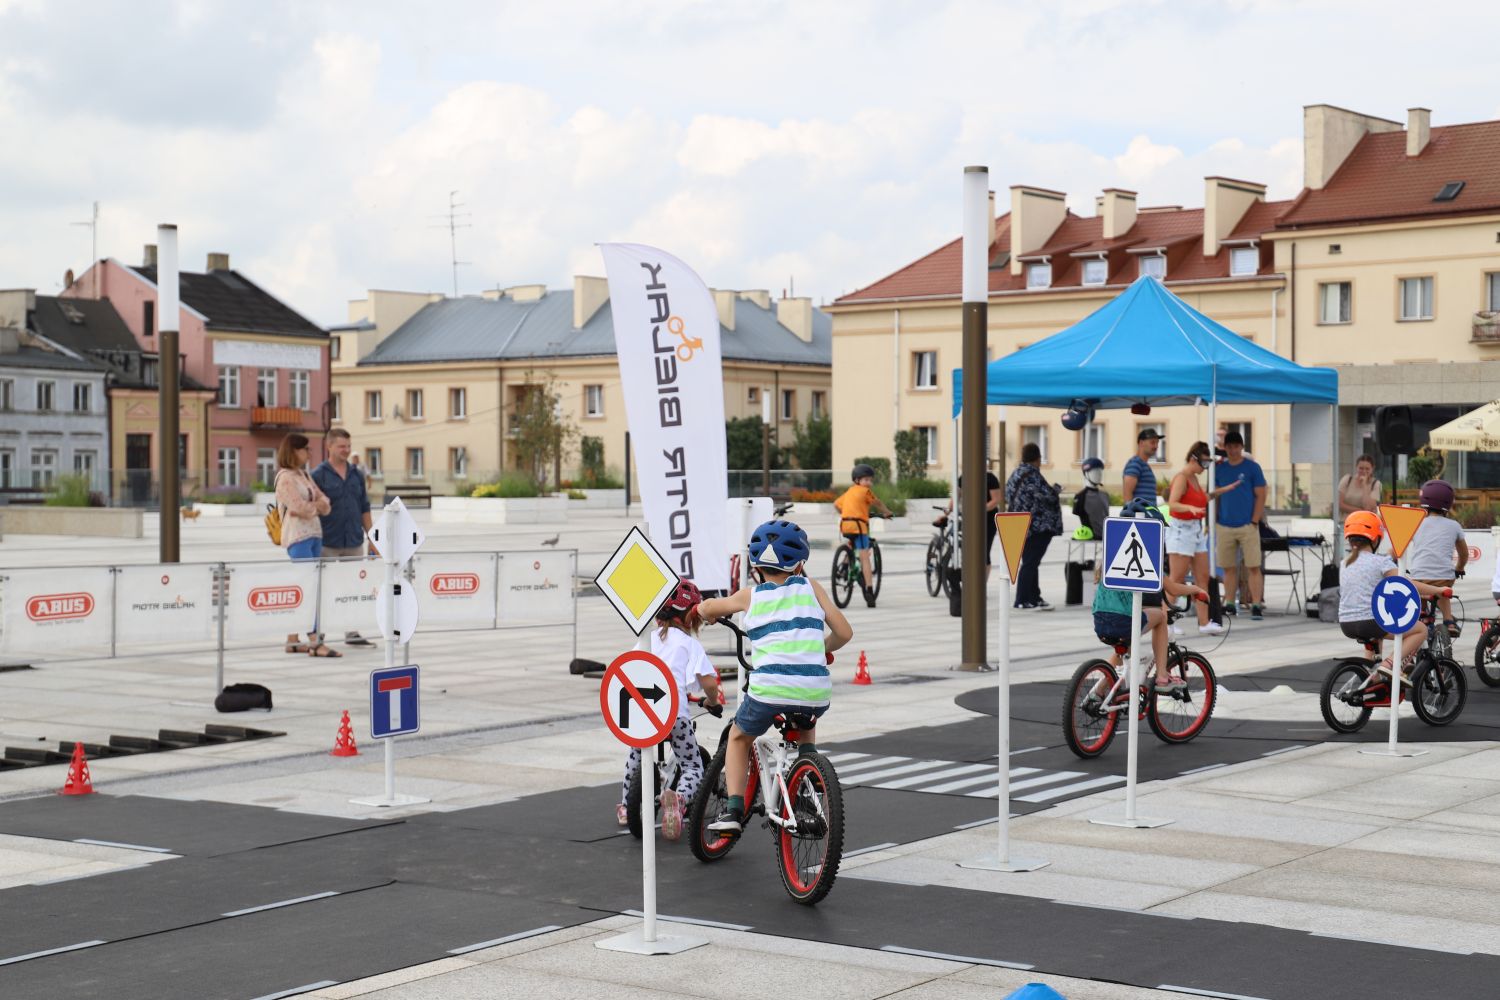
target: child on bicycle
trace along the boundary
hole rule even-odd
[[[711,708],[723,704],[724,698],[717,673],[696,636],[701,624],[692,611],[702,600],[700,591],[691,581],[682,580],[656,614],[657,627],[651,633],[651,652],[662,660],[672,672],[680,694],[678,715],[670,734],[672,751],[677,764],[677,788],[664,788],[661,794],[662,834],[665,840],[677,840],[681,833],[684,816],[703,775],[703,766],[687,695],[694,690],[704,691],[703,704]],[[626,798],[631,784],[640,768],[641,749],[632,748],[627,759],[620,800],[615,815],[620,826],[628,825]]]
[[[821,585],[803,575],[803,564],[810,554],[806,533],[791,521],[773,519],[755,528],[748,545],[751,563],[760,568],[765,582],[753,588],[743,588],[731,596],[703,601],[697,613],[707,623],[744,611],[743,628],[752,645],[750,680],[729,732],[724,771],[727,801],[721,813],[707,828],[725,837],[740,834],[746,814],[745,794],[752,741],[767,731],[778,714],[804,716],[814,721],[814,726],[801,727],[801,751],[815,750],[815,721],[828,710],[832,684],[826,656],[852,639],[852,628]]]
[[[1425,482],[1420,490],[1420,502],[1426,513],[1411,542],[1406,554],[1409,575],[1414,581],[1440,588],[1451,588],[1457,577],[1464,575],[1468,557],[1468,546],[1461,525],[1449,515],[1454,499],[1454,491],[1451,485],[1439,478]],[[1461,624],[1453,619],[1450,596],[1439,596],[1437,603],[1449,636],[1455,638],[1461,634]]]
[[[1373,616],[1372,601],[1375,588],[1383,577],[1397,575],[1397,567],[1391,558],[1377,551],[1384,534],[1382,524],[1376,513],[1357,511],[1348,516],[1344,523],[1344,533],[1350,552],[1340,569],[1340,590],[1339,619],[1342,631],[1347,637],[1363,642],[1377,642],[1387,638],[1387,632]],[[1400,655],[1403,665],[1421,648],[1426,639],[1426,627],[1419,619],[1402,638]],[[1423,598],[1440,596],[1445,589],[1416,581],[1412,581]],[[1389,678],[1392,674],[1392,660],[1386,657],[1376,669]],[[1402,683],[1408,683],[1403,674]]]
[[[851,545],[859,557],[862,574],[862,590],[867,606],[874,608],[876,601],[873,591],[873,574],[871,544],[869,529],[869,513],[872,507],[888,518],[892,513],[872,491],[875,472],[872,466],[862,463],[855,466],[850,474],[854,484],[833,502],[840,516],[839,532]]]

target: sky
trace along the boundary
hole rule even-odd
[[[459,294],[534,282],[567,289],[574,274],[604,274],[596,242],[627,241],[658,245],[692,264],[710,286],[809,295],[818,304],[871,283],[959,235],[962,167],[986,164],[1003,210],[1012,183],[1064,190],[1074,211],[1092,215],[1094,195],[1111,185],[1139,191],[1141,205],[1202,205],[1204,176],[1217,174],[1267,183],[1273,199],[1300,189],[1302,106],[1322,102],[1402,121],[1409,106],[1432,108],[1434,125],[1500,119],[1493,67],[1500,8],[1491,1],[1398,3],[1381,0],[1064,0],[1015,2],[850,0],[456,2],[155,0],[0,1],[0,286],[57,294],[68,269],[81,273],[90,263],[92,203],[99,202],[98,254],[138,264],[159,223],[177,223],[184,269],[202,270],[207,252],[229,252],[233,266],[321,325],[345,322],[348,302],[372,288],[452,292],[448,205],[456,190]]]

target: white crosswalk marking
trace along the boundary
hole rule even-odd
[[[975,787],[996,781],[996,769],[992,765],[987,768],[986,774],[923,789],[930,792],[941,793],[955,792],[962,788]],[[1018,767],[1010,769],[1009,773],[1011,777],[1017,777],[1028,774],[1039,773],[1037,768]]]
[[[974,798],[994,799],[998,796],[995,761],[972,763],[960,761],[923,759],[900,756],[885,756],[853,751],[838,751],[828,754],[844,787],[867,787],[938,794],[951,794]],[[1009,769],[1011,795],[1015,801],[1045,803],[1123,783],[1127,780],[1121,775],[1091,776],[1084,772],[1016,766]]]
[[[913,758],[903,757],[877,757],[847,765],[836,765],[840,775],[851,775],[874,768],[889,766],[911,761]]]
[[[930,761],[917,761],[898,766],[860,774],[857,779],[861,784],[870,783],[903,774],[940,768],[949,762],[929,760]]]
[[[1021,801],[1040,803],[1068,795],[1078,794],[1111,785],[1125,783],[1125,777],[1110,775],[1053,788],[1046,789],[1035,793],[1017,797]]]
[[[995,765],[983,764],[972,764],[951,768],[936,772],[923,773],[915,776],[902,778],[894,781],[884,782],[874,787],[889,789],[896,789],[908,787],[941,778],[954,777],[961,774],[973,774],[977,772],[983,772],[989,776],[995,773]]]

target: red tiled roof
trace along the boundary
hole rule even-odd
[[[1280,228],[1343,224],[1500,210],[1500,121],[1433,127],[1428,146],[1416,157],[1406,156],[1406,131],[1365,134],[1321,191],[1305,190],[1279,223]],[[1465,186],[1453,201],[1433,202],[1433,198],[1446,183],[1463,180]]]

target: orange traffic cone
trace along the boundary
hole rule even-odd
[[[862,650],[860,653],[856,671],[853,681],[855,685],[868,685],[872,684],[872,679],[868,671],[866,653]]]
[[[359,755],[352,731],[352,727],[348,711],[344,709],[338,730],[334,747],[329,753],[334,756],[343,757]]]
[[[65,783],[59,793],[66,796],[91,794],[95,791],[92,786],[90,773],[82,743],[76,743]]]

